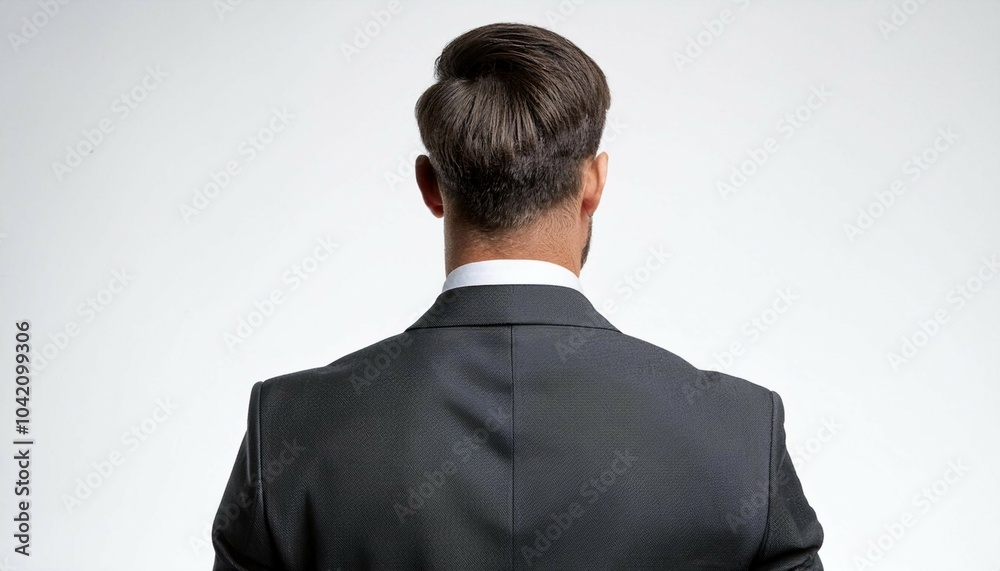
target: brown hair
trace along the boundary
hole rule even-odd
[[[415,107],[416,120],[441,190],[453,205],[460,220],[486,232],[523,227],[535,220],[537,214],[576,196],[581,187],[581,160],[596,155],[611,98],[605,75],[593,60],[569,40],[547,29],[525,24],[499,23],[472,29],[449,42],[435,62],[435,83],[420,96]]]

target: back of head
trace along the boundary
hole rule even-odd
[[[499,23],[479,27],[457,37],[446,46],[434,65],[436,82],[423,93],[414,107],[420,133],[441,189],[458,220],[484,232],[522,228],[534,222],[541,212],[568,201],[579,192],[581,181],[580,161],[597,153],[611,96],[604,74],[594,61],[573,43],[550,30],[525,24]]]

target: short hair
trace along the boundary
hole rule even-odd
[[[580,192],[582,160],[596,154],[612,97],[604,73],[597,64],[574,43],[550,30],[527,24],[497,23],[472,29],[449,42],[435,62],[435,82],[420,96],[414,109],[421,136],[442,192],[455,208],[458,219],[484,232],[519,228],[532,223],[540,212],[569,200]]]

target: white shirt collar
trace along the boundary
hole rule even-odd
[[[452,270],[447,276],[441,292],[457,287],[479,285],[506,284],[538,284],[555,285],[572,288],[583,293],[582,285],[578,276],[566,268],[554,263],[540,260],[520,259],[494,259],[464,264]]]

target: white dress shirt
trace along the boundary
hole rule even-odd
[[[551,262],[527,259],[495,259],[464,264],[452,270],[446,277],[442,292],[452,288],[464,286],[499,284],[542,284],[563,286],[575,289],[583,293],[581,282],[576,274],[564,267]]]

